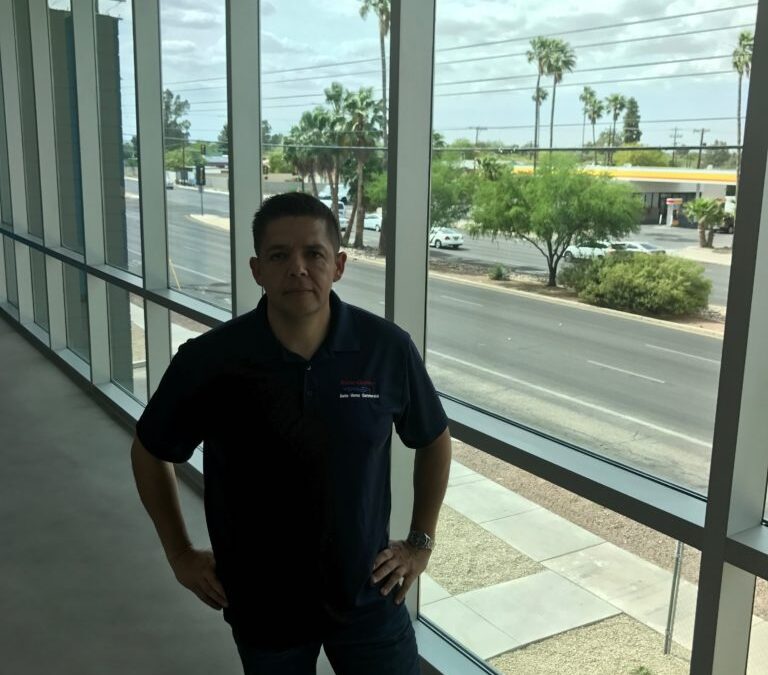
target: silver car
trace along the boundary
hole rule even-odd
[[[456,249],[463,245],[464,241],[463,234],[455,229],[444,227],[436,227],[430,229],[429,236],[429,245],[437,248],[446,247],[450,247]]]

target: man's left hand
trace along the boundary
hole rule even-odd
[[[431,552],[430,550],[416,548],[404,541],[391,541],[389,547],[381,551],[377,556],[374,562],[371,580],[375,584],[382,580],[387,579],[381,588],[381,594],[386,596],[399,584],[399,589],[395,597],[395,601],[398,605],[403,601],[410,587],[418,577],[426,568]]]

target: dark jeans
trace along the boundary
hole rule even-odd
[[[245,675],[315,675],[317,658],[322,644],[336,675],[419,675],[420,671],[415,635],[405,605],[389,610],[353,623],[329,625],[324,632],[324,637],[302,645],[282,650],[271,650],[242,643],[236,639],[237,646],[243,665]]]

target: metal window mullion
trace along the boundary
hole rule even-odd
[[[61,246],[59,185],[56,156],[55,115],[53,92],[53,77],[51,65],[51,46],[49,30],[49,16],[47,0],[29,0],[31,34],[38,136],[39,158],[43,221],[43,235],[46,246],[57,247]]]
[[[765,439],[768,434],[765,407],[768,384],[768,365],[764,353],[768,337],[768,149],[768,129],[764,126],[768,115],[768,92],[762,85],[768,75],[768,0],[759,0],[744,139],[744,147],[736,219],[738,226],[734,241],[714,435],[707,509],[691,667],[691,672],[724,675],[746,672],[755,583],[754,575],[726,563],[727,537],[759,525],[762,521],[768,474],[768,455],[765,451]]]
[[[435,0],[412,1],[392,0],[391,19],[388,173],[385,305],[386,317],[408,331],[422,355],[425,351],[426,295],[428,266],[427,232],[428,228],[433,76]],[[410,522],[413,500],[412,478],[413,454],[393,435],[392,472],[392,511],[390,527],[394,539],[403,538],[407,533]],[[417,589],[414,585],[406,600],[411,617],[417,613]]]
[[[66,348],[67,344],[64,287],[62,261],[46,254],[45,258],[46,270],[46,284],[48,296],[50,346],[54,352],[58,352]]]
[[[5,257],[5,246],[11,244],[12,240],[10,238],[3,236],[0,232],[0,305],[8,303],[7,284],[6,278]]]
[[[74,30],[74,44],[77,91],[78,124],[80,140],[85,248],[85,260],[88,265],[99,265],[105,262],[103,197],[102,188],[102,157],[100,135],[99,92],[97,67],[96,0],[72,0],[72,14]]]
[[[107,282],[91,274],[87,274],[89,341],[90,339],[90,357],[91,383],[98,385],[105,384],[111,381],[110,343],[107,291]]]
[[[164,170],[164,153],[160,19],[159,0],[142,0],[133,10],[137,134],[139,153],[139,182],[141,225],[141,241],[145,288],[155,290],[168,288],[168,245],[166,215],[166,200]]]
[[[22,131],[19,68],[16,47],[17,42],[15,13],[13,0],[0,0],[0,64],[2,68],[8,152],[9,163],[13,160],[17,170],[10,171],[11,200],[13,205],[13,228],[15,232],[28,233],[28,218],[26,194],[27,190],[24,167],[26,160]]]
[[[233,317],[251,310],[259,300],[260,292],[251,275],[248,261],[253,249],[250,224],[255,210],[260,207],[262,196],[262,174],[260,62],[260,2],[238,2],[226,0],[229,149],[230,189],[230,242]]]

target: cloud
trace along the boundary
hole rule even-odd
[[[261,12],[261,16],[269,16],[275,14],[276,8],[274,4],[268,0],[262,0],[260,7]]]
[[[220,12],[209,11],[198,9],[192,9],[186,10],[175,7],[163,12],[162,19],[162,24],[183,30],[192,29],[201,29],[205,30],[213,28],[224,24],[224,8],[222,7]]]

